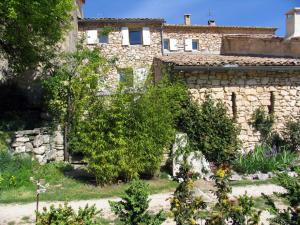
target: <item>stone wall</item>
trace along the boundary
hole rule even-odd
[[[261,106],[265,108],[267,112],[271,102],[271,92],[275,98],[274,111],[276,120],[274,128],[280,132],[284,127],[287,121],[298,117],[300,112],[300,72],[284,71],[259,71],[255,70],[249,71],[230,71],[205,71],[181,72],[188,85],[190,92],[195,100],[200,103],[204,100],[206,94],[210,94],[213,99],[221,99],[226,105],[231,116],[233,112],[232,105],[232,94],[235,93],[236,97],[237,112],[236,119],[241,128],[240,138],[243,143],[244,150],[248,150],[253,149],[255,145],[259,142],[260,134],[253,129],[249,124],[254,111]]]
[[[238,34],[250,36],[263,37],[273,36],[275,31],[274,29],[248,28],[237,28],[239,27],[233,28],[220,27],[198,26],[186,26],[166,25],[163,30],[163,38],[171,38],[177,40],[177,44],[178,50],[169,52],[171,51],[164,50],[164,54],[176,53],[185,51],[185,39],[194,39],[198,40],[199,46],[199,51],[193,51],[192,54],[202,53],[209,54],[220,54],[222,45],[222,40],[225,35],[233,34],[236,35]]]
[[[222,50],[222,54],[237,55],[258,55],[286,57],[291,57],[300,58],[300,38],[287,39],[279,37],[259,38],[252,37],[234,36],[225,36],[223,39]]]
[[[63,136],[60,131],[50,132],[48,128],[37,128],[33,130],[29,130],[19,131],[15,132],[11,146],[13,154],[29,154],[41,164],[44,164],[50,161],[64,161],[64,150],[63,152],[64,146]]]

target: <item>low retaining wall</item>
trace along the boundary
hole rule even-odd
[[[18,131],[14,133],[13,141],[11,145],[13,154],[29,154],[41,164],[44,164],[50,161],[64,161],[64,141],[63,136],[61,131],[57,131],[51,132],[49,128],[35,128],[37,129],[31,130]]]

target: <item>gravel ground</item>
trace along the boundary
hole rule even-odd
[[[32,224],[32,221],[34,221],[34,212],[36,207],[35,203],[30,203],[26,204],[0,204],[0,224],[3,225],[7,224],[12,221],[17,222],[14,224]],[[258,197],[263,193],[270,196],[274,192],[284,192],[284,188],[271,184],[266,185],[253,185],[237,187],[233,187],[232,196],[237,196],[242,195],[246,192],[249,196]],[[96,204],[97,208],[102,210],[104,218],[112,218],[113,216],[110,210],[108,201],[112,200],[116,201],[120,199],[117,198],[111,198],[107,199],[90,200],[78,201],[73,201],[69,202],[69,205],[76,209],[83,207],[87,204],[91,205]],[[169,200],[173,193],[166,193],[164,194],[157,194],[151,196],[150,209],[152,211],[157,211],[161,209],[169,210],[170,206]],[[56,205],[62,204],[62,202],[40,202],[40,210],[44,207],[48,207],[52,204]],[[270,223],[265,221],[269,216],[268,212],[263,212],[262,219],[265,225]],[[168,220],[164,225],[175,225],[174,221]],[[25,221],[24,219],[25,217],[30,218]]]

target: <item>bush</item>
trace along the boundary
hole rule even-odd
[[[96,207],[94,205],[90,207],[87,205],[83,208],[80,207],[78,213],[75,212],[71,207],[66,204],[64,206],[60,205],[57,209],[52,205],[51,204],[49,212],[46,208],[43,208],[43,212],[37,214],[38,218],[37,225],[53,225],[51,224],[67,225],[71,224],[78,225],[95,225],[99,224],[96,221],[97,217],[100,213],[100,211],[97,211]]]
[[[249,174],[254,173],[259,171],[264,173],[277,171],[289,169],[297,159],[297,154],[293,152],[286,150],[280,152],[272,151],[271,147],[265,146],[256,146],[254,150],[244,155],[240,155],[239,158],[234,161],[233,166],[234,170],[240,173],[245,173]]]
[[[268,211],[269,210],[274,217],[270,219],[271,224],[278,225],[287,224],[292,225],[296,225],[300,224],[300,172],[298,168],[297,173],[297,177],[292,177],[285,173],[278,174],[275,180],[282,187],[288,191],[282,194],[278,193],[275,193],[275,196],[278,197],[285,202],[287,202],[288,206],[286,209],[280,209],[276,207],[274,201],[271,197],[264,195],[262,196],[266,199],[266,203],[269,207]]]
[[[178,122],[179,129],[188,134],[190,145],[197,151],[201,151],[209,161],[214,162],[218,165],[225,163],[229,163],[235,159],[239,148],[240,143],[238,138],[239,130],[233,119],[228,116],[226,106],[220,102],[215,102],[208,96],[200,106],[191,100],[186,103],[182,114]]]
[[[283,130],[283,135],[285,142],[290,149],[294,151],[298,151],[300,148],[300,121],[298,120],[296,121],[289,121],[286,125],[284,132]]]
[[[165,217],[162,210],[157,214],[153,215],[148,212],[149,202],[149,189],[146,184],[139,180],[135,180],[131,182],[129,188],[125,191],[125,195],[120,202],[109,202],[112,210],[118,217],[124,225],[159,225],[165,221]]]
[[[267,143],[270,140],[272,132],[272,128],[274,123],[274,115],[272,114],[267,114],[263,108],[260,108],[256,109],[252,116],[250,123],[256,131],[260,132],[261,136],[261,140],[263,143]]]
[[[177,225],[192,225],[196,224],[196,221],[200,219],[200,214],[201,210],[204,210],[207,206],[200,196],[194,197],[194,179],[196,178],[195,174],[191,173],[191,166],[188,164],[186,159],[184,159],[179,172],[176,176],[177,180],[181,181],[175,191],[172,199],[171,200],[171,211],[174,215],[174,219]]]
[[[109,183],[114,182],[118,179],[131,180],[142,174],[153,176],[159,170],[164,151],[168,149],[174,139],[175,133],[175,119],[180,111],[180,106],[182,99],[187,98],[187,92],[185,87],[179,84],[160,83],[155,86],[151,85],[147,86],[143,93],[131,93],[125,92],[123,88],[111,96],[95,98],[93,102],[86,108],[85,114],[77,118],[72,135],[71,144],[73,150],[82,152],[87,163],[89,171],[95,175],[98,184],[103,185]]]
[[[213,177],[215,181],[216,192],[215,193],[217,197],[217,203],[213,206],[211,211],[208,213],[208,217],[205,224],[208,225],[220,225],[227,224],[230,220],[230,224],[258,224],[260,217],[260,212],[254,209],[254,199],[251,197],[249,197],[245,194],[237,199],[229,199],[229,195],[231,192],[231,188],[229,185],[229,178],[231,174],[230,168],[226,166],[223,166],[218,169]]]

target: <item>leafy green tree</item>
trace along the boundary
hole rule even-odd
[[[187,101],[183,107],[182,113],[178,123],[179,129],[186,133],[187,133],[191,147],[196,151],[202,152],[208,160],[218,165],[229,163],[230,164],[237,156],[237,152],[239,148],[240,142],[238,138],[239,130],[233,119],[229,117],[225,105],[221,102],[214,102],[208,95],[204,102],[200,105],[191,100]]]
[[[125,195],[120,202],[109,202],[112,210],[118,217],[123,224],[128,225],[160,225],[165,221],[165,217],[163,211],[161,211],[157,214],[151,214],[148,212],[149,202],[149,187],[143,182],[139,180],[133,180],[130,185],[128,189],[125,191]]]
[[[71,12],[74,8],[74,0],[0,0],[0,54],[7,59],[11,70],[18,73],[26,70],[33,69],[44,63],[48,63],[54,56],[57,48],[57,44],[61,41],[65,33],[71,27]]]
[[[44,85],[46,92],[46,99],[48,108],[54,119],[55,124],[61,124],[63,125],[65,140],[65,160],[67,161],[69,157],[68,143],[70,142],[72,129],[77,126],[76,122],[80,121],[80,118],[84,117],[86,110],[92,103],[96,101],[97,95],[101,86],[102,88],[104,84],[99,80],[104,79],[107,73],[112,68],[113,63],[105,59],[101,54],[99,49],[90,50],[79,45],[74,53],[68,53],[63,57],[61,66],[57,68],[51,77],[44,81]]]
[[[147,85],[142,93],[134,93],[126,91],[123,87],[112,95],[108,96],[99,96],[85,108],[85,116],[78,118],[77,126],[74,131],[72,142],[72,149],[80,151],[84,154],[90,172],[96,176],[97,183],[101,185],[115,181],[121,178],[127,181],[137,177],[142,174],[152,176],[159,170],[164,151],[166,151],[174,139],[175,133],[175,119],[180,111],[181,103],[187,96],[187,92],[185,87],[179,84],[172,84],[165,82],[155,85],[151,84]]]
[[[285,209],[280,209],[276,206],[272,197],[267,196],[263,195],[269,208],[268,210],[275,216],[270,219],[271,224],[278,225],[287,225],[285,224],[293,225],[300,224],[300,170],[298,169],[296,170],[297,176],[293,178],[286,173],[281,173],[277,174],[275,181],[287,191],[286,193],[275,193],[275,196],[288,203],[288,207]]]

